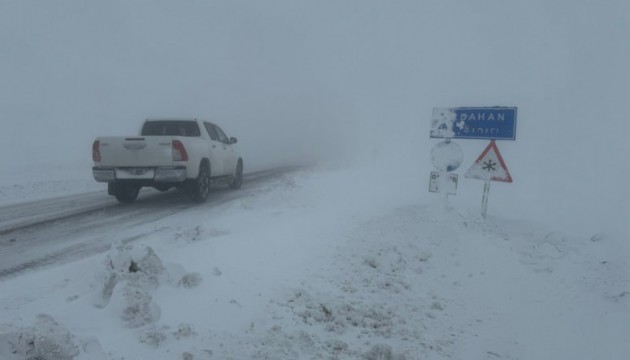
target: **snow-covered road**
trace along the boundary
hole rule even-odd
[[[215,187],[207,203],[199,205],[193,203],[179,192],[175,190],[162,193],[150,188],[144,188],[138,200],[133,204],[120,204],[103,190],[98,192],[81,193],[0,207],[0,275],[0,279],[25,271],[47,265],[66,262],[105,251],[110,248],[112,240],[120,240],[130,242],[145,235],[147,231],[159,231],[139,225],[159,222],[160,219],[188,210],[193,212],[192,216],[209,208],[242,197],[252,196],[267,181],[294,170],[294,168],[278,168],[246,174],[242,191],[231,191],[224,187]],[[121,231],[125,233],[124,238],[120,238]]]

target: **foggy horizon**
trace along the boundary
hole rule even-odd
[[[428,138],[433,107],[486,106],[518,107],[517,140],[497,142],[515,183],[493,185],[490,203],[498,214],[560,222],[577,230],[587,222],[588,229],[617,227],[630,216],[628,186],[630,146],[626,139],[630,126],[621,113],[630,92],[628,21],[630,3],[623,1],[590,2],[586,1],[451,1],[429,2],[403,1],[237,1],[223,2],[115,1],[88,3],[70,0],[54,2],[0,2],[0,76],[0,105],[3,184],[25,179],[44,182],[51,173],[84,167],[89,178],[91,141],[98,135],[134,135],[145,118],[185,117],[211,120],[238,139],[248,170],[297,163],[370,164],[392,174],[391,188],[395,188],[395,176],[418,177],[418,188],[409,191],[426,192],[431,165],[428,154],[438,140]],[[465,180],[453,201],[474,207],[479,200],[481,182]],[[460,140],[465,156],[459,177],[486,146],[486,141]]]

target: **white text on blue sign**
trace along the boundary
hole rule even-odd
[[[431,138],[437,138],[483,139],[498,140],[515,140],[517,107],[462,107],[460,108],[433,108],[433,118],[431,130]]]

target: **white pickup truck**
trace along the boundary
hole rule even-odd
[[[93,176],[96,181],[108,183],[108,194],[116,197],[118,201],[125,203],[134,202],[142,186],[149,186],[164,192],[174,186],[178,188],[190,197],[192,201],[200,203],[206,201],[211,183],[223,183],[234,189],[240,188],[243,178],[243,162],[234,137],[228,138],[218,126],[209,122],[197,120],[146,120],[142,126],[138,136],[124,137],[97,137],[92,146],[93,168]]]

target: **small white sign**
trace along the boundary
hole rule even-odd
[[[464,155],[460,146],[448,140],[439,143],[435,145],[431,152],[431,159],[435,169],[439,171],[448,172],[454,171],[462,164]]]
[[[453,173],[443,173],[435,171],[432,171],[430,176],[429,191],[431,192],[442,193],[450,195],[456,195],[457,189],[458,179],[458,175]]]

